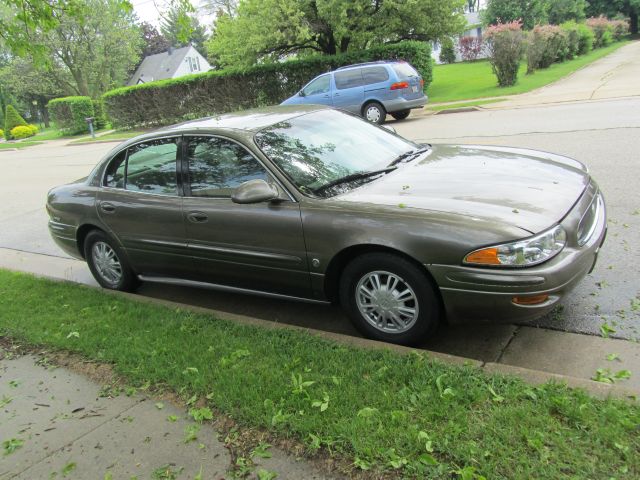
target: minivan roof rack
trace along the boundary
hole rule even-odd
[[[397,60],[380,60],[378,61],[366,62],[339,67],[335,70],[340,70],[349,68],[365,66],[369,65],[373,65],[389,63],[398,63],[401,61]]]

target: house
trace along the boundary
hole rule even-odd
[[[186,75],[205,72],[210,70],[211,66],[207,61],[191,44],[185,47],[174,49],[172,48],[165,52],[145,57],[143,61],[137,69],[127,85],[135,85],[163,79],[176,78]]]
[[[454,38],[454,44],[456,47],[456,61],[460,61],[461,58],[458,47],[460,39],[464,37],[469,37],[482,39],[483,33],[483,27],[479,11],[469,11],[464,14],[465,19],[467,24],[463,33],[458,38]],[[438,42],[434,42],[432,46],[432,56],[436,63],[441,63],[439,58],[441,50],[441,44]],[[484,52],[480,54],[478,58],[483,58],[487,56]]]

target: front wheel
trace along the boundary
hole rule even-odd
[[[425,272],[408,260],[398,255],[383,253],[370,253],[356,258],[346,267],[341,278],[340,287],[341,302],[357,329],[367,337],[387,342],[405,345],[416,345],[423,341],[438,325],[441,313],[440,304],[437,294]]]
[[[402,120],[406,119],[409,115],[410,114],[410,110],[409,109],[405,110],[390,113],[390,114],[394,119],[398,120]]]
[[[84,243],[84,248],[85,258],[91,272],[98,283],[103,287],[108,289],[124,291],[134,291],[138,284],[137,277],[129,265],[125,256],[114,240],[101,230],[93,230],[87,236]]]
[[[380,103],[376,102],[370,102],[363,107],[363,115],[366,120],[372,123],[380,125],[384,122],[386,115],[386,111]]]

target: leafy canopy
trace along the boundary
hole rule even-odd
[[[214,34],[207,44],[208,53],[213,60],[222,65],[246,66],[261,61],[277,60],[292,54],[308,54],[313,53],[334,54],[402,40],[433,40],[460,33],[464,30],[465,24],[463,13],[466,0],[380,0],[373,2],[369,0],[241,0],[234,15],[225,14],[223,10],[217,20]]]

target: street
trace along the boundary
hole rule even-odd
[[[600,334],[600,328],[605,322],[615,330],[614,337],[634,340],[640,337],[640,309],[634,300],[640,296],[638,281],[640,270],[640,194],[636,188],[638,155],[637,148],[640,129],[640,86],[637,80],[640,67],[640,44],[636,42],[587,68],[545,89],[543,98],[538,91],[473,112],[410,117],[404,121],[390,121],[400,134],[420,142],[505,145],[550,151],[575,158],[586,164],[601,187],[607,202],[609,221],[609,234],[595,269],[564,302],[562,309],[533,323],[537,326],[577,333]],[[0,248],[60,257],[65,257],[49,238],[44,204],[46,192],[53,186],[86,176],[97,161],[118,143],[68,146],[63,139],[21,150],[0,152],[0,165],[4,174],[0,178]],[[140,294],[205,306],[222,311],[349,334],[356,334],[346,317],[336,308],[192,289],[145,284],[140,288]],[[504,343],[510,338],[515,327],[500,325],[479,325],[445,329],[424,347],[482,359],[495,357]],[[557,102],[563,92],[583,92],[582,96],[574,94],[571,102]],[[625,88],[608,88],[608,81]],[[538,104],[532,103],[532,95],[538,95]],[[90,284],[88,269],[83,273]]]

